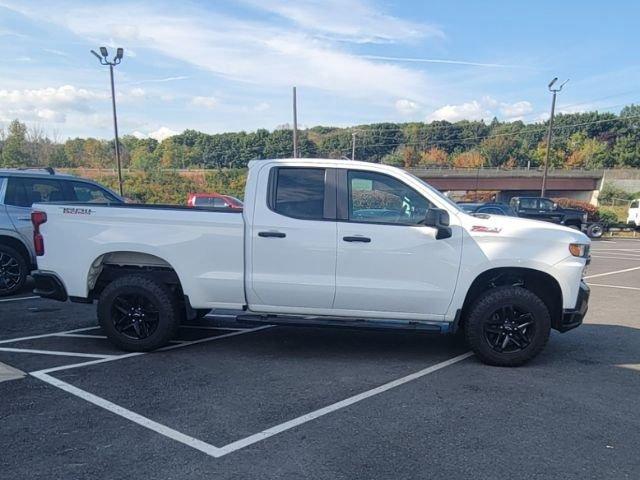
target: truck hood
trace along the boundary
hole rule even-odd
[[[479,217],[465,214],[462,220],[463,225],[469,234],[474,237],[484,237],[489,236],[506,238],[521,238],[525,241],[560,241],[570,243],[590,243],[589,238],[580,231],[556,224],[548,222],[517,217],[490,215]]]

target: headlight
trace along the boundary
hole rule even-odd
[[[569,244],[569,250],[571,254],[572,255],[576,257],[581,257],[585,258],[588,257],[589,253],[589,245],[585,244],[584,244],[573,243]]]

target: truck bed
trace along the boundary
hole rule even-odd
[[[141,266],[167,266],[175,271],[194,308],[241,308],[244,304],[244,221],[241,209],[205,208],[167,205],[66,203],[33,204],[33,210],[46,212],[48,220],[40,228],[45,244],[45,254],[38,258],[38,269],[57,272],[64,280],[69,297],[87,297],[88,286],[104,265],[135,262]],[[78,270],[77,265],[92,265],[90,271],[84,272]]]

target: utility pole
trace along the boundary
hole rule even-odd
[[[551,93],[552,91],[552,102],[547,139],[546,154],[542,183],[541,192],[541,196],[544,197],[546,193],[546,187],[550,154],[552,138],[552,133],[555,110],[556,98],[557,93],[560,92],[569,79],[564,82],[557,88],[553,88],[553,85],[557,82],[558,78],[554,76],[554,79],[549,83],[548,88]]]
[[[118,175],[119,191],[120,195],[123,196],[123,183],[121,167],[121,163],[119,145],[119,140],[117,120],[114,80],[114,67],[120,63],[123,57],[123,48],[117,48],[115,56],[112,61],[107,61],[108,53],[106,47],[100,47],[100,54],[93,50],[90,52],[97,57],[102,65],[108,65],[110,72],[110,80],[112,103],[113,118],[115,135],[115,151]]]
[[[351,159],[352,161],[355,160],[355,155],[356,137],[356,132],[352,132],[352,150]]]
[[[297,103],[296,88],[294,85],[293,90],[293,158],[298,158],[298,142],[297,121]]]

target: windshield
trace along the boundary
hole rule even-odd
[[[423,180],[416,176],[408,172],[405,172],[408,174],[419,182],[433,193],[443,200],[447,203],[457,211],[459,212],[466,213],[459,205]]]

